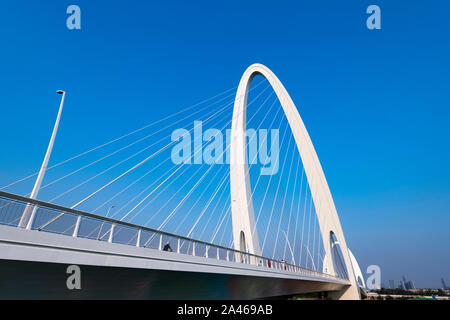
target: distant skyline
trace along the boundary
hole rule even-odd
[[[20,1],[2,1],[0,5],[1,62],[0,91],[2,114],[0,164],[0,187],[39,170],[60,101],[55,92],[59,88],[67,91],[65,108],[50,165],[176,112],[183,108],[237,85],[244,70],[252,63],[259,62],[271,68],[284,84],[299,110],[316,149],[329,184],[348,244],[358,261],[364,275],[368,265],[380,265],[383,283],[405,276],[414,281],[416,287],[441,287],[441,277],[450,283],[450,156],[448,123],[450,119],[449,43],[449,1],[332,1],[245,1],[145,2],[136,0],[125,3],[106,1],[86,1],[47,3]],[[66,26],[66,7],[72,3],[80,6],[82,14],[81,30],[68,30]],[[382,30],[368,30],[366,9],[371,3],[380,6],[382,13]],[[8,191],[24,194],[31,191],[29,184]]]

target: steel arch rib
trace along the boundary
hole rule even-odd
[[[340,243],[346,268],[350,278],[351,286],[342,292],[337,293],[335,297],[341,299],[359,299],[359,292],[343,232],[330,190],[317,155],[308,133],[296,107],[283,85],[271,70],[261,64],[252,64],[244,73],[240,81],[237,91],[234,105],[231,134],[230,159],[230,185],[234,247],[238,250],[245,250],[254,254],[260,255],[261,251],[256,230],[251,186],[248,171],[247,144],[245,135],[248,91],[252,80],[256,75],[261,75],[266,78],[276,93],[287,119],[296,143],[310,187],[311,193],[315,207],[326,255],[333,258],[331,251],[330,236],[333,232]],[[330,263],[329,270],[331,274],[335,274],[334,264]],[[244,235],[245,245],[241,244],[242,232]]]

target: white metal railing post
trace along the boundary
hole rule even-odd
[[[159,251],[163,250],[162,249],[162,236],[163,238],[162,234],[160,234],[159,247]]]
[[[180,253],[180,238],[178,238],[177,243],[177,253]]]
[[[229,251],[227,248],[226,253],[226,261],[229,261]]]
[[[108,242],[111,243],[112,243],[113,239],[114,230],[115,228],[115,224],[112,224],[110,231],[109,236]]]
[[[195,241],[193,241],[193,246],[192,255],[195,256]]]
[[[219,253],[219,247],[217,247],[217,260],[220,260]]]
[[[138,232],[137,236],[136,247],[140,247],[141,233],[142,229],[139,229]]]
[[[81,215],[78,215],[77,219],[73,233],[72,237],[73,236],[74,237],[78,237],[78,233],[81,220]]]
[[[209,249],[209,247],[207,244],[205,247],[205,257],[208,258],[208,257],[209,251],[208,253]]]

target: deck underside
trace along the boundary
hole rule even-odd
[[[330,283],[312,281],[243,276],[220,274],[158,270],[151,270],[113,267],[81,266],[81,290],[68,290],[66,283],[69,276],[66,272],[68,265],[64,264],[6,260],[0,260],[0,299],[253,299],[311,292],[336,290],[341,289],[342,285]]]

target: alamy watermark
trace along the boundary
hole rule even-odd
[[[371,5],[367,8],[366,13],[371,15],[367,18],[366,25],[369,30],[375,30],[373,29],[380,30],[381,28],[381,10],[379,6],[375,5]]]
[[[231,129],[226,129],[225,134],[218,129],[210,128],[203,132],[203,125],[202,121],[194,121],[193,129],[189,130],[182,128],[174,130],[171,135],[171,141],[176,142],[173,147],[171,153],[171,158],[174,164],[230,164],[230,155]],[[248,165],[261,164],[261,175],[273,175],[277,174],[279,167],[279,129],[259,129],[257,130],[249,128],[244,133],[247,139],[248,155]]]
[[[80,30],[81,28],[81,10],[79,6],[77,5],[69,5],[67,8],[66,13],[70,15],[66,20],[66,25],[69,30]]]
[[[66,273],[69,274],[69,275],[66,281],[66,285],[69,290],[81,290],[81,270],[79,266],[77,265],[71,265],[67,267]]]
[[[67,6],[66,13],[70,15],[66,18],[66,25],[69,30],[81,30],[81,10],[79,6],[74,4]],[[369,30],[381,30],[381,8],[377,5],[369,5],[366,10],[366,14],[370,14],[366,21],[366,25]]]
[[[367,269],[366,273],[371,275],[367,278],[366,285],[367,289],[372,290],[377,290],[381,288],[381,268],[377,265],[369,265]]]

